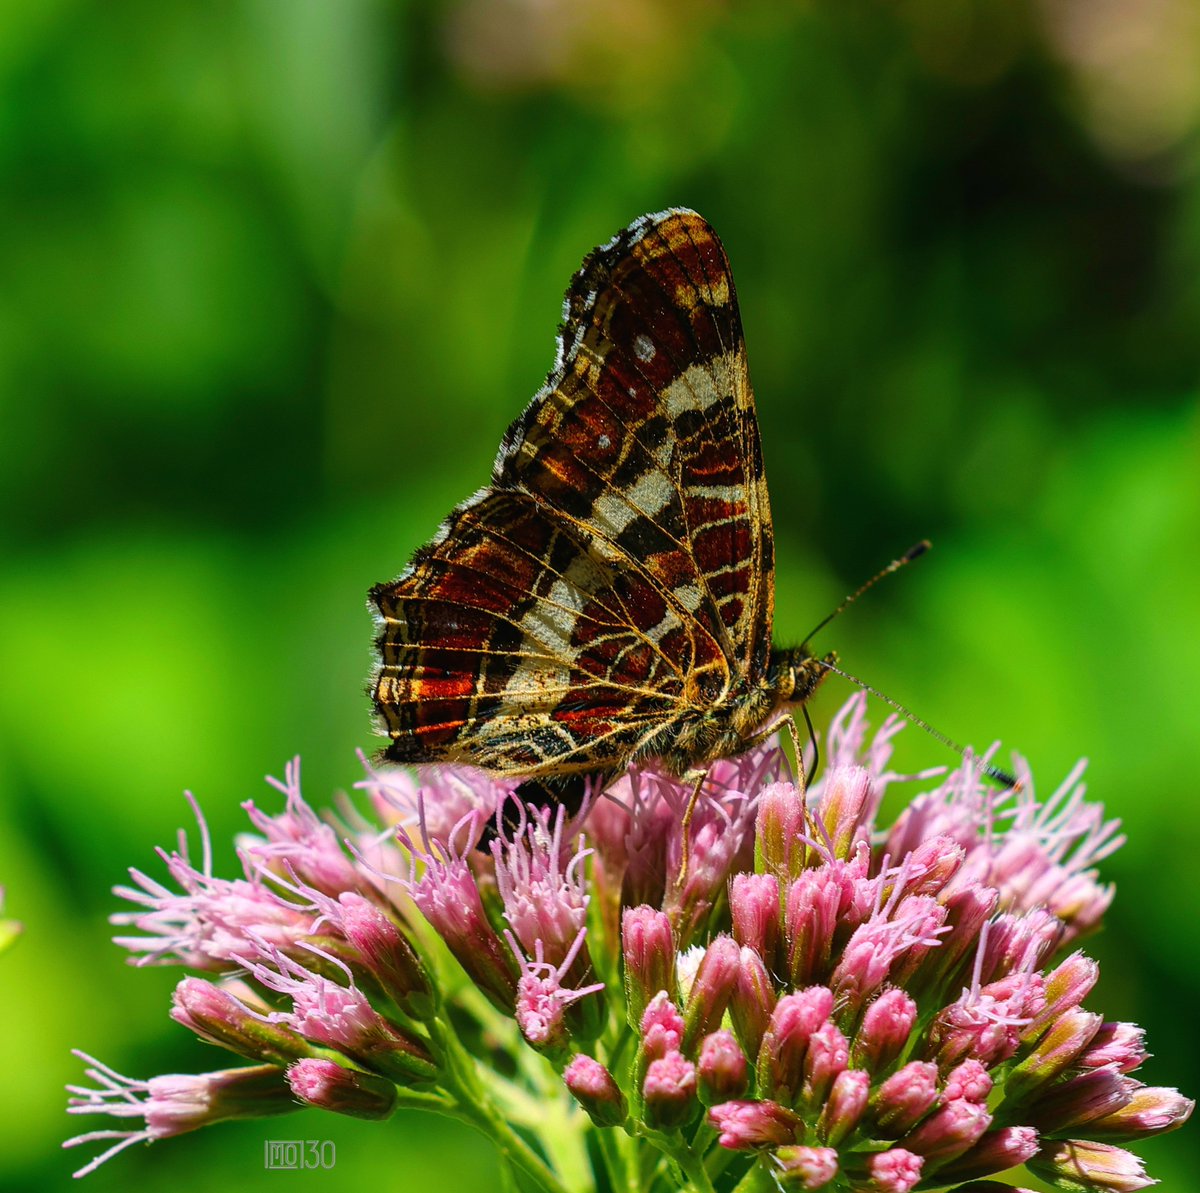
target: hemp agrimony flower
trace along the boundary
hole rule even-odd
[[[298,766],[289,766],[280,814],[246,805],[256,834],[240,840],[241,876],[215,877],[203,817],[201,863],[191,862],[185,842],[162,855],[174,888],[136,872],[120,893],[136,907],[115,917],[134,964],[179,964],[197,972],[178,984],[171,1016],[198,1035],[250,1063],[206,1074],[131,1080],[86,1057],[92,1087],[72,1086],[71,1113],[116,1115],[129,1125],[69,1140],[108,1145],[80,1175],[123,1148],[232,1118],[286,1112],[305,1104],[373,1120],[414,1105],[459,1118],[491,1137],[524,1186],[564,1193],[598,1187],[704,1191],[770,1188],[885,1193],[954,1188],[969,1193],[1008,1188],[984,1179],[1022,1168],[1071,1190],[1136,1190],[1152,1183],[1125,1144],[1182,1125],[1194,1105],[1174,1090],[1146,1086],[1132,1076],[1148,1056],[1141,1030],[1090,1008],[1099,968],[1076,947],[1112,902],[1095,868],[1123,840],[1097,804],[1086,803],[1078,769],[1043,803],[1023,767],[1015,791],[991,791],[970,762],[918,794],[891,825],[878,822],[896,720],[870,736],[859,696],[837,718],[826,742],[829,770],[806,791],[788,779],[774,743],[713,767],[686,817],[694,786],[644,766],[628,772],[574,824],[543,808],[498,814],[513,788],[466,769],[370,773],[363,786],[381,824],[342,824],[314,812],[300,795]],[[516,825],[480,849],[488,823]],[[579,1156],[606,1170],[581,1178]]]

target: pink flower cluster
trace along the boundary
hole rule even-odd
[[[134,1118],[133,1129],[92,1132],[69,1142],[110,1144],[82,1173],[122,1148],[235,1116],[282,1113],[303,1103],[371,1119],[414,1105],[454,1114],[488,1134],[534,1188],[571,1189],[535,1136],[544,1123],[522,1120],[501,1089],[525,1080],[525,1105],[570,1096],[587,1115],[553,1118],[562,1130],[623,1133],[627,1145],[588,1148],[614,1187],[713,1190],[759,1173],[784,1188],[894,1193],[948,1187],[984,1193],[988,1177],[1021,1167],[1074,1189],[1135,1190],[1152,1183],[1123,1143],[1181,1125],[1193,1106],[1174,1090],[1146,1086],[1131,1075],[1147,1057],[1140,1029],[1085,1009],[1099,969],[1074,945],[1098,924],[1114,893],[1097,880],[1096,865],[1122,841],[1073,775],[1043,804],[1024,770],[1014,792],[989,790],[969,763],[914,799],[890,827],[877,824],[895,721],[868,739],[862,698],[853,699],[829,731],[826,777],[806,791],[783,776],[783,755],[772,745],[712,767],[699,790],[647,767],[632,769],[570,827],[559,810],[502,811],[513,789],[469,770],[373,774],[362,785],[385,828],[320,818],[301,799],[296,765],[281,785],[287,805],[276,817],[246,805],[258,836],[241,842],[242,877],[213,877],[206,834],[199,866],[180,848],[162,855],[177,890],[134,872],[135,885],[119,892],[138,906],[115,919],[138,933],[118,938],[139,963],[178,963],[205,974],[180,981],[172,1016],[201,1037],[249,1059],[250,1067],[138,1083],[89,1059],[95,1088],[75,1086],[72,1111]],[[539,1054],[489,1080],[497,1039]],[[485,852],[477,846],[492,819],[503,830]]]

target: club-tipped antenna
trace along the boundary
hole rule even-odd
[[[973,757],[967,749],[889,696],[824,659],[817,658],[813,660],[829,671],[848,680],[870,695],[882,701],[899,714],[964,759]],[[981,774],[1007,789],[1016,788],[1018,781],[1014,775],[994,765],[984,764]]]
[[[810,640],[879,581],[917,559],[932,547],[928,540],[921,540],[901,556],[890,563],[854,592],[848,596],[805,637],[805,643]]]

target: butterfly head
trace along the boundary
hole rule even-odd
[[[837,662],[838,657],[834,651],[822,656],[815,655],[806,643],[798,648],[772,651],[768,671],[768,682],[774,691],[778,704],[803,704],[810,698]]]

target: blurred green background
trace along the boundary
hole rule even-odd
[[[1200,21],[1190,0],[926,0],[724,4],[694,0],[268,0],[198,4],[5,0],[0,6],[0,608],[0,881],[26,935],[0,962],[6,1080],[0,1083],[0,1180],[4,1189],[61,1188],[81,1158],[57,1143],[87,1123],[64,1118],[62,1084],[80,1077],[73,1044],[138,1077],[226,1063],[165,1017],[177,970],[133,971],[109,942],[110,887],[187,822],[183,787],[201,798],[229,873],[241,799],[269,797],[259,778],[301,751],[308,795],[320,805],[359,776],[355,747],[369,748],[367,586],[394,575],[452,505],[486,480],[499,437],[545,376],[563,288],[585,252],[638,214],[675,203],[698,207],[723,235],[739,284],[778,534],[778,639],[794,643],[850,588],[922,536],[938,549],[825,631],[847,667],[955,737],[983,745],[998,737],[1030,759],[1044,795],[1086,754],[1092,795],[1125,821],[1130,843],[1104,867],[1120,891],[1105,934],[1090,944],[1106,968],[1093,1007],[1150,1029],[1149,1081],[1200,1091],[1197,1027],[1197,715],[1200,710]],[[90,1189],[275,1187],[490,1188],[490,1150],[463,1128],[424,1116],[370,1126],[311,1113],[288,1120],[228,1126],[126,1154],[88,1180]],[[264,1138],[334,1139],[335,1174],[263,1174]],[[1166,1190],[1195,1189],[1200,1150],[1188,1130],[1143,1148]],[[901,761],[914,767],[951,761],[935,742],[909,730]],[[816,710],[821,723],[850,690],[833,680]]]

